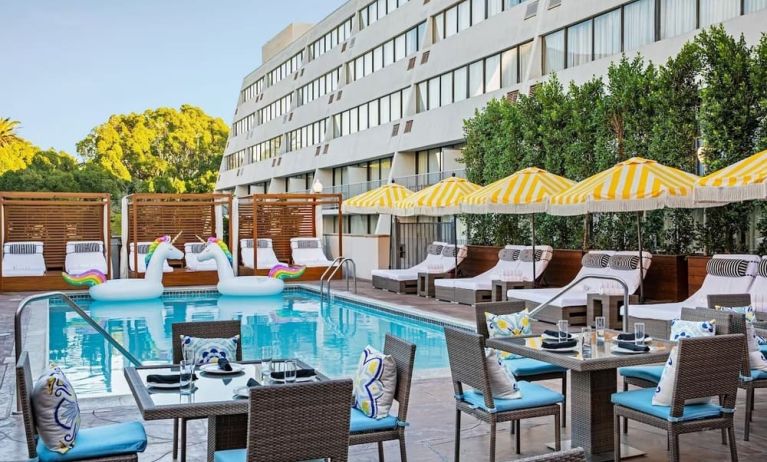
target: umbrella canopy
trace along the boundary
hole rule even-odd
[[[702,202],[732,202],[767,198],[767,149],[706,176],[696,182],[694,194],[697,201]]]
[[[358,195],[343,201],[342,206],[344,213],[370,214],[391,214],[398,202],[412,195],[412,191],[396,183],[391,183]]]
[[[460,204],[466,196],[480,189],[481,187],[465,179],[453,176],[422,190],[399,202],[394,213],[400,216],[415,216],[419,215],[434,216],[452,215],[460,213]]]
[[[550,197],[565,191],[576,183],[565,178],[535,167],[531,167],[519,171],[507,177],[497,181],[473,193],[466,196],[461,206],[461,211],[465,213],[481,214],[486,213],[513,214],[541,213],[546,210]]]
[[[578,215],[587,213],[644,211],[665,208],[690,208],[696,206],[692,193],[694,185],[699,178],[695,175],[670,167],[665,166],[655,161],[637,157],[622,162],[611,168],[586,179],[563,192],[551,197],[548,212],[554,215]]]

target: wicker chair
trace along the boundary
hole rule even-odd
[[[218,451],[214,453],[214,462],[246,461],[251,462],[288,462],[319,459],[329,459],[333,462],[345,462],[348,458],[349,426],[350,422],[349,401],[353,386],[350,379],[307,383],[300,383],[276,387],[255,387],[250,390],[250,396],[246,448]]]
[[[516,462],[585,462],[587,461],[584,450],[581,447],[569,450],[529,457],[522,459],[517,459]]]
[[[387,333],[385,338],[384,349],[384,354],[390,355],[394,358],[397,368],[397,387],[394,397],[398,404],[397,421],[403,423],[395,428],[375,431],[355,432],[350,434],[349,445],[355,445],[373,443],[378,443],[379,462],[384,460],[383,447],[383,441],[399,440],[400,454],[402,462],[407,462],[405,439],[405,425],[407,415],[416,349],[416,345],[405,341]]]
[[[561,392],[564,397],[562,408],[562,416],[561,423],[562,427],[566,427],[567,416],[566,411],[567,390],[568,384],[567,369],[540,361],[524,357],[525,365],[541,366],[545,368],[546,372],[534,373],[527,373],[522,369],[514,371],[515,377],[532,382],[556,379],[561,379]],[[487,325],[485,313],[489,313],[497,315],[511,314],[519,312],[516,306],[509,304],[488,304],[475,306],[475,319],[477,332],[486,339],[489,338],[489,331]]]
[[[31,375],[31,371],[28,353],[26,351],[22,351],[16,366],[16,383],[23,416],[23,422],[26,436],[28,455],[30,459],[36,459],[39,455],[37,449],[38,441],[34,411],[32,406],[31,399],[34,383]],[[138,462],[137,452],[129,453],[105,455],[101,457],[96,457],[90,456],[85,459],[67,459],[75,462],[79,461],[96,462]],[[113,430],[118,433],[127,425],[142,425],[138,423],[131,423],[129,424],[118,424],[109,426],[109,431]],[[77,437],[82,438],[85,432],[92,429],[81,429]]]
[[[511,422],[516,428],[515,450],[518,455],[520,451],[520,423],[521,419],[545,416],[554,416],[555,446],[558,451],[561,443],[560,424],[561,404],[564,398],[559,394],[551,391],[544,387],[526,382],[519,382],[523,397],[517,400],[501,400],[508,402],[515,402],[515,407],[506,410],[496,407],[496,401],[493,397],[485,354],[485,340],[482,336],[465,331],[446,327],[445,332],[449,360],[456,401],[455,453],[454,460],[458,462],[460,458],[461,412],[466,413],[490,425],[490,447],[489,458],[490,462],[495,462],[496,432],[497,422]],[[543,393],[556,395],[556,400],[547,404],[530,407],[525,407],[525,397],[526,393]],[[477,403],[467,401],[467,393],[477,396],[475,392],[464,391],[464,384],[482,394],[482,401]]]
[[[732,462],[737,460],[737,450],[735,441],[733,417],[735,406],[741,362],[744,346],[743,335],[736,334],[696,338],[681,340],[678,345],[677,375],[674,385],[671,405],[665,414],[660,406],[648,405],[654,393],[652,389],[636,390],[613,394],[615,429],[615,461],[620,461],[621,443],[620,418],[625,417],[667,431],[670,445],[669,460],[675,462],[680,461],[679,446],[679,434],[718,429],[727,430]],[[719,397],[721,410],[711,405],[685,405],[686,400],[707,397]],[[685,418],[685,413],[691,413],[693,409],[697,410],[697,417]],[[710,406],[704,410],[699,406]]]
[[[179,340],[181,336],[190,336],[200,338],[229,338],[237,335],[241,335],[241,322],[238,320],[229,320],[225,321],[209,321],[176,323],[172,324],[172,360],[173,364],[179,364],[183,358],[183,351]],[[172,448],[174,461],[178,457],[180,451],[180,459],[182,462],[186,460],[186,440],[187,420],[191,419],[182,418],[173,420],[173,441]],[[235,361],[242,361],[242,342],[238,342]],[[180,443],[179,440],[179,426],[180,428]]]

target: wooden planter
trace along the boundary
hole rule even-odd
[[[644,288],[645,302],[674,302],[683,300],[688,297],[688,270],[687,263],[684,255],[653,255],[651,264],[644,281]]]
[[[688,293],[691,294],[698,290],[702,286],[706,273],[706,268],[708,261],[712,258],[709,256],[687,256],[687,273]]]

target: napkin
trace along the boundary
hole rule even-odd
[[[560,331],[549,330],[545,330],[544,333],[545,335],[556,338],[559,338],[560,332]],[[567,333],[566,336],[569,340],[573,337],[572,334]]]
[[[175,384],[179,384],[181,376],[180,374],[152,374],[147,376],[147,384],[157,384],[166,385]],[[197,380],[197,376],[192,374],[192,380]]]
[[[296,379],[312,377],[316,375],[315,369],[307,368],[309,369],[298,369],[296,372]],[[271,372],[271,378],[277,380],[284,380],[285,376],[285,372]]]
[[[250,378],[246,384],[248,388],[252,388],[260,386],[260,383],[255,380],[254,378]]]
[[[224,371],[231,372],[233,369],[228,359],[224,358],[219,358],[218,363],[219,370],[220,369]]]
[[[649,352],[650,348],[645,345],[638,345],[632,342],[623,341],[619,341],[617,346],[622,349],[640,352]]]
[[[617,335],[617,339],[620,341],[626,341],[633,342],[637,339],[636,338],[635,334],[625,333],[621,333]],[[646,333],[644,337],[644,338],[648,338],[649,337]]]
[[[547,349],[562,349],[575,347],[579,344],[577,340],[569,340],[564,342],[550,341],[542,341],[542,348]]]

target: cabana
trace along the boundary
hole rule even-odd
[[[101,193],[0,192],[0,245],[2,249],[0,271],[0,291],[62,290],[71,288],[61,276],[62,270],[74,273],[89,269],[98,269],[104,272],[111,278],[110,251],[110,194]]]
[[[339,224],[344,222],[341,206],[342,198],[341,194],[256,194],[240,198],[237,203],[237,244],[244,244],[242,253],[237,251],[240,275],[268,275],[272,263],[279,262],[294,264],[301,264],[294,259],[294,254],[297,249],[297,238],[318,238],[318,221],[322,218],[317,209],[325,205],[338,209]],[[329,265],[324,264],[319,266],[308,265],[301,280],[319,280]],[[339,226],[338,239],[339,255],[343,255],[343,232]],[[318,253],[323,250],[318,247],[310,249]],[[335,276],[341,278],[340,272]],[[328,255],[329,260],[333,259]]]
[[[199,241],[198,236],[203,239],[214,235],[226,241],[233,248],[233,236],[231,219],[225,227],[225,219],[232,208],[232,195],[227,193],[183,194],[161,194],[143,193],[126,196],[122,202],[122,230],[121,273],[123,277],[138,278],[144,276],[142,260],[145,246],[161,235],[175,236],[181,231],[177,247],[194,252]],[[210,285],[218,283],[218,276],[215,268],[204,266],[190,257],[187,261],[181,260],[170,260],[170,268],[166,267],[162,283],[166,286]]]

